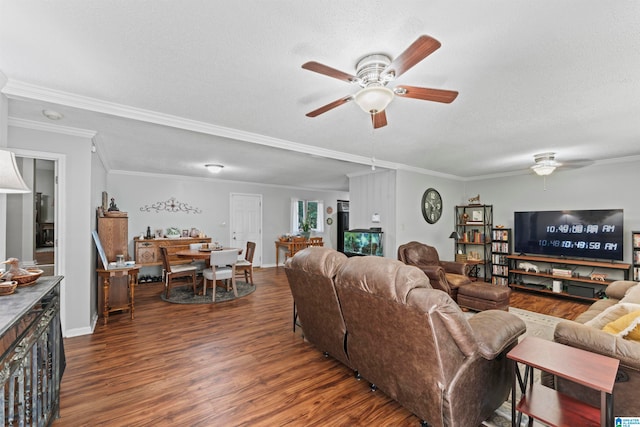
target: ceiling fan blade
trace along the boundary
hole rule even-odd
[[[371,114],[372,121],[374,129],[377,129],[383,127],[387,125],[387,120],[385,111],[383,109],[383,111],[373,114]]]
[[[409,86],[399,86],[394,89],[394,93],[398,96],[417,99],[446,103],[451,103],[458,95],[458,91],[443,90]]]
[[[307,117],[315,117],[332,109],[333,109],[350,101],[354,98],[351,94],[342,98],[325,105],[317,109],[306,114]]]
[[[331,77],[351,83],[357,80],[357,77],[333,68],[320,63],[314,61],[310,61],[302,65],[302,68],[322,74]]]
[[[407,48],[404,52],[394,59],[390,65],[386,67],[383,74],[393,72],[396,78],[411,68],[436,50],[441,46],[440,42],[426,35],[422,35]]]

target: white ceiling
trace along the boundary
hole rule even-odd
[[[349,189],[346,174],[369,171],[372,156],[378,167],[401,168],[463,179],[528,172],[535,154],[552,150],[566,166],[584,166],[594,162],[640,155],[640,2],[632,0],[357,1],[343,0],[310,2],[296,0],[206,1],[0,0],[0,71],[9,79],[1,91],[9,97],[10,123],[26,126],[39,122],[97,132],[95,142],[109,169],[116,170],[208,177],[204,163],[223,163],[226,169],[215,178],[338,190]],[[300,68],[312,59],[353,75],[357,60],[370,52],[398,56],[422,33],[440,40],[443,46],[397,79],[395,83],[459,91],[452,105],[397,97],[386,110],[389,125],[374,131],[369,117],[352,102],[311,119],[304,114],[358,90],[355,86]],[[40,113],[45,107],[64,113],[64,119],[52,123]]]

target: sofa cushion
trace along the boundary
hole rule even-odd
[[[640,310],[638,310],[627,314],[614,321],[609,323],[603,327],[603,331],[628,339],[636,341],[640,341]]]
[[[632,287],[638,284],[638,282],[631,281],[627,280],[619,280],[611,283],[606,287],[605,292],[608,297],[620,300],[624,297],[627,291]]]
[[[628,289],[624,297],[619,301],[622,303],[629,303],[640,304],[640,286],[636,285]]]
[[[632,312],[640,310],[640,304],[618,303],[606,309],[589,321],[585,322],[585,325],[598,329],[603,329],[604,326]]]

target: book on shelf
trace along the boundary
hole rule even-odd
[[[481,221],[477,221],[469,220],[471,221],[466,221],[465,225],[483,225],[485,224]]]
[[[634,232],[633,237],[633,247],[636,248],[640,248],[640,233],[636,234]]]

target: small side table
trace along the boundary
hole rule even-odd
[[[514,361],[515,376],[512,391],[512,426],[519,426],[522,412],[529,416],[529,426],[533,425],[534,418],[548,425],[555,426],[613,426],[613,391],[619,360],[554,342],[533,337],[526,337],[507,354],[507,358]],[[533,384],[533,368],[548,372],[601,392],[600,409],[540,384]],[[522,395],[520,401],[516,403],[516,388],[519,384]],[[525,367],[524,379],[520,373],[517,362],[523,363]],[[516,410],[518,415],[516,420]]]
[[[123,310],[130,310],[130,319],[134,319],[134,303],[135,285],[137,285],[138,275],[141,265],[135,265],[113,269],[97,269],[97,274],[102,281],[103,301],[102,314],[103,312],[103,322],[105,326],[108,321],[109,313],[114,311]],[[109,291],[112,278],[126,276],[127,276],[128,290],[129,297],[127,304],[115,307],[110,306],[109,299]]]

